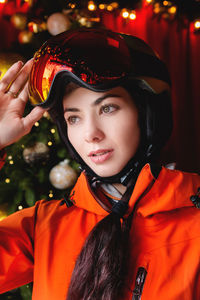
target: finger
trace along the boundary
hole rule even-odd
[[[29,133],[31,129],[37,120],[38,121],[42,117],[45,111],[45,110],[38,106],[34,108],[27,116],[23,118],[23,122],[26,133]]]
[[[11,66],[0,81],[0,91],[5,92],[8,88],[10,84],[15,78],[22,67],[23,66],[23,62],[21,61],[19,61],[17,62]]]
[[[11,91],[16,94],[22,89],[27,81],[28,77],[32,67],[33,61],[32,59],[26,63],[20,71],[16,78],[15,79],[12,83],[10,87],[10,91]]]
[[[27,81],[25,85],[19,94],[18,97],[19,99],[26,103],[27,102],[29,97],[28,92],[28,83]]]
[[[28,94],[28,83],[26,83],[26,84],[20,93],[17,98],[12,100],[14,104],[14,100],[16,104],[17,104],[20,111],[20,112],[24,112],[25,107],[28,100],[29,99]],[[19,114],[22,116],[23,114],[24,113]]]

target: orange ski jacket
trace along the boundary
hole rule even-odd
[[[129,265],[128,276],[125,288],[126,295],[123,300],[135,299],[150,300],[200,300],[200,211],[190,200],[191,195],[195,195],[200,185],[200,175],[171,170],[163,167],[157,179],[153,177],[150,167],[147,163],[143,168],[138,178],[130,200],[128,214],[134,209],[134,213],[130,235],[130,248],[131,252]],[[61,201],[56,200],[48,201],[38,201],[35,206],[15,213],[0,222],[0,294],[33,281],[32,300],[65,300],[76,258],[79,254],[85,240],[94,225],[109,213],[96,200],[88,184],[86,176],[82,173],[71,193],[71,198],[74,203],[71,207],[61,205]]]

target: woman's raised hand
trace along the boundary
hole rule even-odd
[[[44,112],[44,110],[40,107],[36,107],[25,117],[23,117],[25,106],[28,100],[28,89],[27,82],[28,78],[32,65],[32,60],[29,60],[25,65],[20,61],[11,66],[4,76],[0,81],[0,149],[11,144],[19,139],[30,131],[35,122],[41,118]]]

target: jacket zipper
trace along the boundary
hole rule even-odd
[[[133,291],[133,293],[132,300],[140,300],[141,298],[142,293],[146,277],[147,273],[146,269],[142,267],[141,266],[138,270],[135,283],[135,287]]]

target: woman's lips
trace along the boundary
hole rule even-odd
[[[98,149],[100,150],[90,152],[88,156],[89,156],[93,163],[94,162],[96,164],[100,164],[104,162],[109,159],[112,155],[114,151],[113,149]]]

